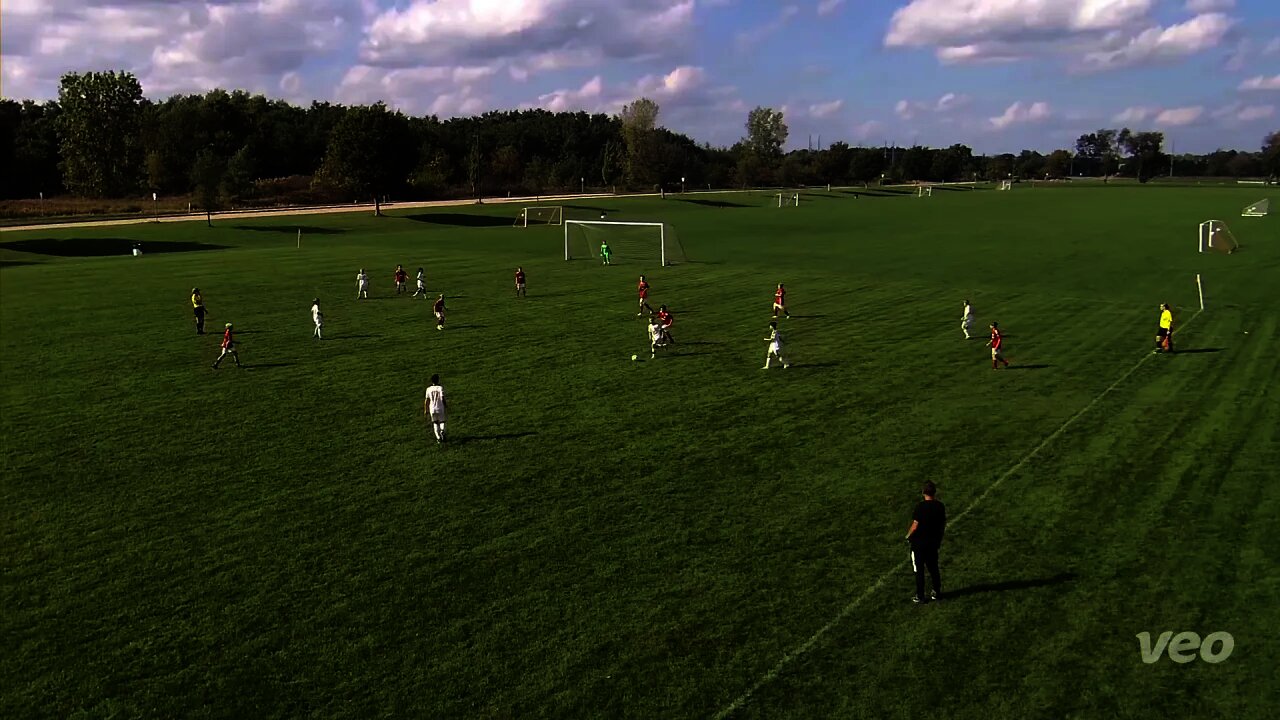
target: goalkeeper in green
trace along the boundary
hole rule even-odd
[[[602,265],[611,265],[611,250],[606,242],[602,241],[600,248],[600,254],[602,258]]]

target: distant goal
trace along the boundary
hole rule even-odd
[[[513,224],[518,227],[524,227],[544,225],[562,225],[564,221],[563,206],[534,206],[523,208]]]
[[[613,263],[659,263],[664,266],[688,261],[684,251],[673,226],[659,222],[641,222],[566,220],[564,224],[564,256],[566,261],[577,259],[600,259],[601,244],[607,244],[610,249]]]
[[[1212,252],[1231,254],[1240,246],[1225,223],[1219,220],[1209,220],[1201,223],[1199,227],[1198,244],[1199,253]]]
[[[1269,213],[1269,199],[1263,199],[1244,208],[1242,212],[1242,217],[1266,217]]]

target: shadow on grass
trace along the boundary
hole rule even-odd
[[[871,188],[860,190],[843,190],[839,192],[859,197],[896,197],[913,196],[917,193],[913,190],[880,188]]]
[[[118,255],[123,256],[130,255],[134,246],[138,244],[138,240],[123,238],[37,238],[0,244],[2,248],[24,252],[61,257],[98,257]],[[189,252],[226,249],[226,246],[194,242],[168,241],[152,241],[141,244],[143,254]]]
[[[348,231],[343,229],[314,226],[270,225],[236,225],[231,228],[239,231],[270,232],[294,235],[300,230],[305,235],[340,234]]]
[[[804,315],[796,314],[782,319],[821,319],[827,316],[824,314],[814,314]]]
[[[461,324],[459,325],[447,325],[445,330],[451,329],[455,330],[472,329],[483,329],[489,326],[482,324]]]
[[[563,205],[562,207],[565,209],[582,210],[597,213],[613,213],[620,212],[620,209],[589,205]]]
[[[409,220],[434,224],[464,227],[513,227],[514,217],[505,217],[499,216],[459,213],[427,213],[404,216]]]
[[[361,339],[373,339],[383,337],[378,334],[351,334],[349,335],[336,335],[326,339],[350,340]]]
[[[292,366],[294,363],[245,363],[243,368],[250,370],[272,369]]]
[[[525,432],[492,434],[488,435],[464,436],[455,440],[456,444],[468,444],[474,442],[495,441],[516,439],[533,436],[539,434],[530,430]]]
[[[1175,355],[1188,354],[1217,353],[1223,349],[1214,347],[1212,348],[1204,348],[1176,349],[1171,353]]]
[[[0,268],[14,267],[28,265],[35,265],[40,263],[28,261],[16,261],[0,260]]]
[[[1020,365],[1013,364],[1003,369],[1010,370],[1036,370],[1049,368],[1053,366],[1046,364],[1040,364]]]
[[[822,369],[838,367],[840,363],[835,361],[824,361],[826,362],[793,364],[792,367],[797,367],[805,369]]]
[[[756,205],[752,205],[736,202],[724,200],[718,200],[695,198],[676,198],[677,201],[706,207],[721,208],[740,208],[759,207]]]
[[[1074,581],[1077,577],[1075,573],[1065,572],[1051,577],[1034,579],[1009,581],[996,583],[984,583],[972,585],[945,592],[943,596],[943,602],[966,596],[986,593],[1022,590],[1056,586]]]

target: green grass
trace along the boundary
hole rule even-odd
[[[560,228],[490,227],[458,213],[515,214],[511,207],[466,208],[379,219],[346,215],[0,234],[0,433],[3,449],[0,717],[225,717],[708,718],[756,687],[733,717],[1266,717],[1279,690],[1279,516],[1280,235],[1275,218],[1236,218],[1259,189],[1040,188],[1010,193],[938,191],[933,199],[814,192],[800,209],[768,208],[768,196],[722,195],[727,208],[652,199],[586,201],[620,219],[671,222],[693,262],[666,268],[622,257],[616,267],[561,260]],[[943,579],[956,598],[916,608],[902,539],[921,482],[935,479],[954,519],[942,555]],[[1141,663],[1136,633],[1230,631],[1236,648],[1224,664]],[[650,363],[628,360],[647,346],[633,290],[640,272],[677,315],[675,352]],[[210,370],[218,337],[193,334],[187,293],[203,288],[213,329],[234,321],[247,369]],[[981,327],[998,318],[1017,370],[992,372],[982,340],[963,341],[957,322],[963,297],[973,299]],[[793,368],[761,371],[772,287],[787,282],[794,317],[784,322]],[[390,295],[392,268],[426,266],[429,287],[449,295],[450,327],[436,333],[427,302]],[[436,371],[451,394],[453,446],[436,448],[421,417],[422,390]],[[1197,222],[1225,217],[1244,247],[1232,257],[1194,253]],[[1181,355],[1149,356],[1159,301],[1178,305]],[[312,342],[308,306],[317,294],[326,310],[326,341]],[[376,299],[354,303],[354,273],[369,269]],[[144,258],[83,256],[141,240]],[[529,273],[529,298],[512,298],[511,272],[518,263]],[[1210,309],[1198,316],[1194,273],[1202,273]],[[196,242],[222,249],[164,253]]]

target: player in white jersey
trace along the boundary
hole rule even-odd
[[[648,328],[648,333],[651,345],[651,359],[656,358],[656,349],[659,347],[665,347],[667,344],[665,337],[665,332],[662,327],[661,320],[654,316],[650,321]]]
[[[420,296],[427,300],[424,269],[420,267],[417,272],[416,281],[416,290],[412,297]]]
[[[359,270],[357,276],[358,290],[357,295],[357,299],[368,299],[368,276],[363,268]]]
[[[768,351],[766,357],[766,362],[762,369],[769,369],[772,359],[776,357],[782,365],[784,369],[789,367],[789,363],[784,358],[782,354],[783,340],[781,335],[777,328],[776,320],[769,323],[770,333],[769,337],[764,339],[769,342]]]
[[[311,310],[314,326],[313,337],[318,340],[322,338],[323,316],[319,304],[319,299],[315,297]]]
[[[971,339],[970,329],[972,328],[974,320],[973,311],[970,301],[966,299],[964,301],[961,327],[966,339]]]
[[[426,389],[423,406],[424,416],[428,418],[432,425],[434,434],[438,443],[443,443],[446,439],[446,418],[448,405],[444,388],[440,385],[439,374],[434,374],[431,378],[431,385]]]

